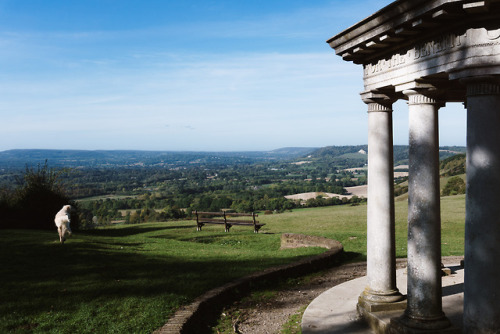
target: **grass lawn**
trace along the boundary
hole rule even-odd
[[[281,233],[291,232],[329,237],[342,242],[350,260],[363,260],[366,256],[366,205],[303,209],[277,215],[259,215],[259,221],[266,223],[259,234],[254,234],[252,228],[235,226],[226,234],[221,226],[205,226],[201,232],[197,232],[194,223],[186,221],[117,226],[92,231],[76,232],[63,246],[59,244],[56,231],[38,231],[0,230],[0,333],[87,333],[149,333],[161,326],[180,305],[187,304],[205,291],[229,281],[264,268],[297,260],[324,251],[318,248],[287,250],[279,250]],[[463,255],[465,196],[442,197],[442,211],[443,255]],[[396,205],[396,222],[397,256],[406,256],[406,201],[398,201]]]

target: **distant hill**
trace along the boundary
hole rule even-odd
[[[355,145],[353,146],[331,146],[320,148],[296,147],[289,147],[268,151],[218,152],[172,151],[111,150],[52,150],[32,149],[10,150],[0,152],[0,168],[23,168],[27,165],[32,166],[44,163],[46,159],[51,167],[67,167],[76,168],[81,167],[102,168],[125,167],[180,167],[207,165],[251,164],[258,162],[269,162],[287,160],[305,160],[334,166],[359,167],[366,165],[368,156],[368,145]],[[394,164],[408,164],[408,146],[396,145],[394,149]],[[465,152],[465,147],[447,147],[440,147],[440,158],[443,159]]]
[[[320,148],[302,147],[285,147],[287,148],[282,148],[273,150],[269,152],[270,154],[275,155],[296,156],[305,156],[319,149]]]
[[[306,155],[317,148],[283,148],[271,151],[215,152],[173,151],[151,151],[129,150],[56,150],[26,149],[10,150],[0,152],[0,168],[16,168],[44,163],[46,159],[51,167],[121,167],[154,166],[177,167],[208,164],[247,164],[262,161],[268,161],[288,159],[292,159]]]
[[[368,151],[368,145],[359,145],[355,146],[329,146],[318,149],[310,154],[313,157],[326,157],[324,156],[337,157],[346,154],[358,153],[362,150],[366,152]]]
[[[354,146],[329,146],[318,149],[310,153],[310,158],[317,159],[328,160],[333,164],[343,166],[356,166],[360,167],[368,162],[368,145],[356,145]],[[394,165],[408,165],[409,149],[409,145],[394,145],[393,152],[394,150]],[[441,160],[458,154],[465,153],[466,149],[465,147],[453,146],[442,146],[439,153]]]
[[[321,148],[314,151],[309,154],[308,158],[313,161],[319,161],[317,162],[327,163],[333,166],[342,167],[363,167],[367,162],[367,155],[366,153],[368,149],[368,145],[358,145],[354,146],[330,146]]]

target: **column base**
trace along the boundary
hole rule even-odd
[[[361,294],[358,299],[358,307],[363,309],[369,312],[373,312],[388,311],[406,309],[406,298],[397,290],[398,289],[382,293],[374,292],[366,288]]]
[[[448,319],[444,315],[441,317],[435,319],[427,320],[414,319],[410,318],[405,314],[403,316],[391,319],[390,326],[389,324],[387,333],[392,334],[459,334],[461,333],[460,329],[453,327]]]

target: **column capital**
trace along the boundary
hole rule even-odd
[[[500,95],[500,76],[478,76],[476,77],[472,77],[459,80],[466,85],[467,89],[466,94],[467,96],[494,95]]]
[[[396,86],[395,88],[397,92],[402,92],[408,99],[409,106],[410,105],[431,104],[438,105],[438,107],[442,107],[446,103],[439,98],[443,96],[444,91],[437,88],[435,83],[428,82],[420,80],[416,81],[408,82],[408,83]]]
[[[389,105],[376,102],[369,102],[368,104],[367,102],[368,108],[368,113],[373,112],[393,112],[392,105]]]
[[[439,92],[434,88],[419,88],[415,89],[408,89],[403,91],[403,94],[408,97],[408,104],[410,105],[433,104],[439,107],[443,107],[446,103],[439,99]]]
[[[376,91],[367,91],[360,94],[363,102],[368,105],[368,112],[393,112],[392,105],[397,99],[396,97],[389,94],[383,93]]]

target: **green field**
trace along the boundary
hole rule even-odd
[[[0,236],[0,257],[2,265],[0,269],[0,332],[23,333],[81,333],[85,332],[108,333],[149,333],[164,324],[180,305],[186,304],[204,292],[231,280],[268,267],[293,261],[324,251],[318,248],[287,250],[279,250],[281,234],[288,232],[322,236],[339,240],[344,246],[349,261],[362,260],[366,258],[366,204],[357,206],[339,206],[297,210],[277,215],[259,215],[259,221],[266,223],[259,234],[254,234],[252,228],[235,226],[226,234],[221,226],[206,226],[198,233],[192,221],[181,221],[117,226],[92,231],[78,232],[63,245],[58,244],[57,232],[38,231],[2,230]],[[443,255],[463,255],[465,196],[442,197],[442,243]],[[406,256],[406,201],[397,201],[396,206],[396,220],[397,256]]]

